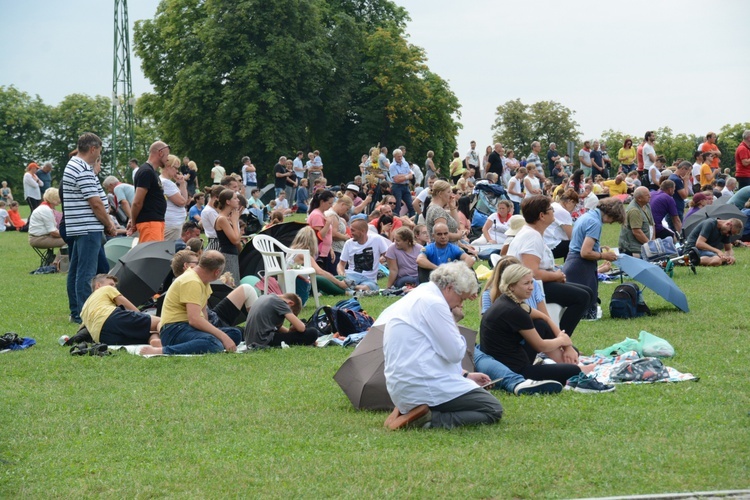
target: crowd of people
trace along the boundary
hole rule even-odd
[[[619,252],[637,256],[643,244],[656,237],[682,240],[695,263],[710,266],[734,263],[733,240],[750,236],[739,218],[706,218],[688,234],[682,234],[686,207],[694,212],[711,203],[730,203],[750,215],[750,131],[746,131],[736,153],[735,176],[719,171],[715,133],[708,133],[693,161],[678,159],[670,165],[657,151],[657,137],[650,130],[637,148],[628,137],[613,163],[600,141],[585,141],[578,157],[579,169],[550,143],[545,160],[537,140],[521,159],[498,143],[478,154],[475,141],[465,156],[456,153],[443,173],[428,151],[423,169],[406,159],[406,148],[371,148],[348,183],[332,187],[324,176],[320,151],[297,152],[293,160],[281,156],[271,172],[275,199],[266,206],[261,200],[260,171],[246,155],[237,173],[228,173],[217,159],[211,171],[211,185],[200,190],[196,162],[173,155],[169,144],[156,140],[142,165],[132,159],[132,184],[110,175],[100,183],[102,140],[91,132],[82,135],[64,170],[59,189],[51,186],[51,164],[30,163],[24,176],[24,197],[32,210],[28,221],[21,220],[9,187],[3,182],[0,215],[1,227],[29,231],[29,243],[36,248],[69,247],[67,286],[71,322],[83,323],[96,341],[143,345],[142,354],[179,354],[233,351],[241,341],[257,346],[313,345],[319,333],[298,318],[310,294],[310,277],[297,277],[295,290],[258,297],[253,287],[243,284],[238,256],[248,236],[245,226],[249,215],[268,228],[294,213],[305,214],[307,225],[296,234],[291,248],[308,250],[319,287],[333,294],[367,295],[381,291],[379,281],[385,274],[387,288],[408,293],[383,312],[375,322],[384,326],[385,381],[396,408],[386,421],[386,427],[450,427],[499,421],[503,407],[482,386],[493,383],[513,394],[555,393],[565,386],[580,392],[610,392],[614,387],[598,383],[580,363],[571,339],[581,321],[600,318],[597,274],[607,270],[618,254],[601,243],[603,224],[620,224]],[[105,240],[125,235],[138,237],[138,242],[175,241],[177,251],[172,264],[173,280],[164,283],[156,317],[143,313],[117,290],[117,277],[110,275],[103,249]],[[473,264],[494,254],[501,256],[482,294],[480,343],[473,350],[477,373],[468,373],[460,367],[468,348],[456,325],[464,317],[463,302],[480,295]],[[503,192],[480,227],[473,225],[471,208],[479,185],[496,186]],[[212,283],[221,278],[234,290],[215,307],[208,307]],[[551,315],[546,304],[556,304],[564,311],[559,318]],[[288,264],[302,265],[299,253]]]

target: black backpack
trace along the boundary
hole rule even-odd
[[[612,295],[609,308],[611,318],[632,318],[647,315],[651,315],[651,311],[645,303],[642,297],[642,293],[639,287],[631,281],[617,286]]]
[[[332,308],[328,306],[320,306],[314,311],[312,315],[305,323],[308,328],[312,327],[319,331],[319,336],[327,335],[333,333],[334,319]]]

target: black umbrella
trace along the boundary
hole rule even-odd
[[[240,277],[256,276],[258,272],[264,269],[262,257],[260,253],[255,249],[251,238],[240,253],[239,257]],[[259,233],[273,237],[281,243],[287,246],[291,246],[295,236],[307,224],[300,222],[285,222],[285,223],[274,225]]]
[[[693,230],[702,222],[709,218],[713,218],[725,220],[736,218],[740,220],[744,225],[747,221],[747,216],[740,211],[737,207],[732,204],[719,204],[715,205],[708,205],[697,211],[684,221],[684,235],[688,237]],[[734,236],[730,239],[738,239],[740,236]]]
[[[707,205],[692,214],[683,221],[683,231],[685,238],[689,237],[690,233],[702,222],[706,220],[709,216],[707,214],[707,210],[710,205]]]
[[[136,306],[141,305],[156,293],[170,270],[170,264],[175,252],[175,245],[173,241],[164,241],[160,242],[149,242],[138,245],[121,258],[118,265],[112,271],[119,281],[118,288],[123,295]]]

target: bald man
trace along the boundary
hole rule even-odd
[[[131,217],[128,223],[128,236],[138,231],[140,243],[164,240],[165,213],[167,207],[163,187],[156,169],[164,166],[170,153],[170,146],[159,140],[149,147],[149,156],[146,162],[139,167],[134,179],[135,193],[131,209]]]
[[[633,201],[627,206],[625,221],[622,225],[619,238],[619,250],[623,253],[639,258],[642,245],[653,238],[654,225],[654,221],[649,204],[651,194],[648,188],[642,186],[635,189]]]

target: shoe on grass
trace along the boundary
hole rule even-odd
[[[425,403],[414,408],[405,414],[401,414],[397,408],[392,412],[386,420],[384,426],[390,430],[396,430],[404,428],[420,428],[431,421],[431,412],[429,408]]]
[[[568,380],[564,389],[584,393],[598,393],[611,392],[615,390],[615,386],[610,384],[604,384],[598,381],[594,376],[581,373],[569,379]]]
[[[537,381],[528,379],[516,385],[513,391],[515,395],[552,394],[561,392],[563,388],[562,384],[553,380],[547,380]]]

